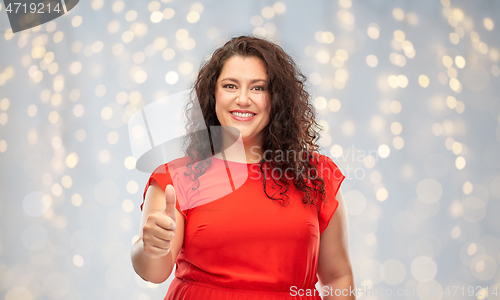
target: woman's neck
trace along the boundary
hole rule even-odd
[[[261,143],[257,141],[246,139],[244,142],[240,135],[238,139],[237,139],[232,135],[223,134],[222,138],[223,142],[222,149],[225,149],[214,156],[217,158],[224,159],[230,161],[240,162],[245,163],[258,163],[262,158],[263,152]]]

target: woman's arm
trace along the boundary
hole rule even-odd
[[[321,235],[320,242],[318,265],[318,278],[322,289],[320,294],[324,295],[323,299],[341,299],[350,300],[355,299],[355,289],[352,268],[349,255],[348,244],[348,231],[347,214],[343,197],[341,190],[339,188],[336,198],[339,203],[338,207],[331,219],[328,226]],[[343,294],[339,296],[335,296],[335,289],[338,289],[337,295]],[[328,289],[328,295],[326,292]]]
[[[139,239],[132,245],[131,255],[133,267],[137,274],[142,278],[147,281],[159,284],[165,281],[170,276],[178,254],[183,244],[184,232],[184,217],[175,207],[175,193],[173,196],[173,202],[176,219],[176,226],[174,236],[170,242],[170,250],[167,255],[155,258],[153,258],[144,251],[143,229],[152,213],[163,212],[166,210],[166,193],[155,181],[147,190],[142,212]]]

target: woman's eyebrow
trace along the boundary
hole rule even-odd
[[[225,78],[221,80],[221,82],[223,81],[230,80],[228,81],[233,81],[237,83],[239,83],[239,80],[238,80],[234,78]],[[251,83],[262,82],[266,82],[266,80],[264,79],[254,79],[249,82]]]
[[[266,82],[266,80],[264,79],[255,79],[251,81],[251,83],[262,82]]]

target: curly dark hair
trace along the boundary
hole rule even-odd
[[[269,117],[269,122],[263,130],[263,151],[271,152],[271,157],[265,155],[260,162],[260,169],[265,195],[274,201],[278,201],[285,207],[289,202],[288,191],[291,180],[296,189],[303,193],[302,203],[310,203],[317,206],[314,199],[324,200],[325,194],[325,183],[318,173],[315,163],[319,160],[316,152],[319,147],[316,143],[319,138],[319,125],[316,121],[313,107],[310,101],[310,96],[305,87],[306,78],[291,58],[279,45],[261,38],[249,36],[239,36],[232,39],[216,50],[202,65],[193,86],[191,98],[185,110],[187,119],[187,135],[184,141],[184,150],[190,161],[186,166],[189,172],[184,173],[199,183],[198,179],[212,163],[207,158],[219,152],[221,145],[215,142],[211,145],[205,142],[207,137],[207,129],[212,141],[220,141],[220,130],[214,130],[217,126],[221,126],[216,114],[215,106],[216,102],[215,95],[216,83],[226,61],[233,56],[250,57],[259,58],[264,64],[267,70],[268,79],[267,86],[271,96],[271,107]],[[265,163],[269,164],[265,169],[273,172],[277,170],[293,170],[293,180],[285,179],[281,176],[277,182],[275,176],[269,176],[274,180],[273,188],[279,186],[279,190],[271,196],[266,189],[267,175],[263,167]],[[198,101],[203,116],[198,115],[200,110],[193,109],[194,101]],[[273,197],[277,192],[281,194],[281,198]],[[205,124],[201,124],[199,120],[204,120]],[[277,155],[281,155],[281,159],[277,159]]]

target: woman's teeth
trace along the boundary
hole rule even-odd
[[[250,113],[245,113],[235,112],[231,112],[231,114],[232,114],[239,117],[251,117],[255,115],[256,114]]]

